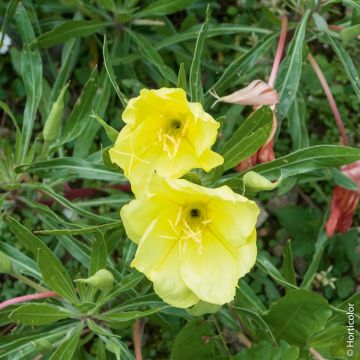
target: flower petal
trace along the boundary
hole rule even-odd
[[[185,283],[201,300],[215,304],[223,304],[232,301],[234,297],[239,276],[238,253],[238,249],[225,245],[211,233],[207,233],[203,240],[203,246],[201,252],[198,244],[191,240],[185,245],[181,263],[181,275]]]
[[[237,195],[235,201],[226,201],[215,199],[208,205],[209,211],[209,218],[213,221],[209,228],[212,229],[215,234],[224,239],[233,246],[237,247],[243,244],[251,234],[256,225],[258,215],[260,211],[256,203],[248,199]]]
[[[146,275],[154,284],[154,290],[163,300],[173,306],[184,308],[189,307],[195,304],[199,301],[198,297],[190,290],[186,286],[180,275],[180,253],[179,242],[171,228],[168,224],[159,218],[151,224],[140,241],[135,257],[131,264],[135,268]]]

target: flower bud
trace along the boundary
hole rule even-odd
[[[113,282],[114,278],[111,272],[105,269],[100,269],[93,275],[86,279],[79,279],[75,280],[76,282],[85,283],[99,290],[104,291],[111,290],[113,286]]]
[[[281,180],[281,179],[273,183],[263,176],[253,171],[249,171],[243,176],[243,180],[245,188],[246,191],[251,192],[267,191],[275,189],[279,184]]]
[[[58,138],[60,134],[61,125],[61,121],[64,108],[64,96],[69,84],[66,84],[62,89],[57,99],[53,105],[45,123],[43,131],[43,137],[46,142],[51,142]]]
[[[10,258],[4,253],[0,251],[0,273],[11,273],[12,271],[12,262]]]
[[[229,95],[222,97],[217,96],[215,93],[211,94],[217,98],[217,100],[214,105],[218,102],[223,102],[235,104],[248,105],[258,106],[263,105],[276,105],[279,101],[277,91],[270,86],[262,80],[254,80],[247,86]]]

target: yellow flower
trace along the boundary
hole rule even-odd
[[[121,217],[128,237],[139,245],[131,265],[144,274],[153,282],[155,292],[166,302],[173,306],[185,308],[194,305],[200,300],[215,304],[223,304],[229,302],[234,298],[238,279],[250,271],[256,260],[256,232],[255,227],[259,210],[255,202],[235,193],[228,186],[212,189],[203,187],[181,179],[175,180],[154,177],[149,186],[149,195],[145,198],[133,200],[121,209]]]
[[[200,103],[192,103],[187,101],[185,91],[181,89],[162,88],[157,90],[142,89],[138,97],[130,100],[121,117],[126,124],[120,132],[114,147],[109,152],[111,161],[123,168],[125,174],[130,180],[134,193],[138,195],[145,188],[155,171],[160,177],[179,178],[194,168],[203,168],[206,172],[223,163],[223,157],[209,149],[215,142],[219,125],[211,116],[204,111]]]

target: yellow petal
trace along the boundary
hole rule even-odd
[[[201,164],[200,162],[199,168],[203,168],[206,172],[208,172],[212,169],[223,164],[224,162],[224,158],[219,154],[209,149],[206,149],[200,158]]]
[[[180,275],[180,249],[178,240],[172,230],[167,223],[159,218],[153,222],[145,232],[141,239],[134,259],[131,265],[144,274],[154,283],[154,290],[163,300],[173,306],[184,308],[196,304],[199,300],[195,294],[190,290],[186,286]]]
[[[218,130],[220,126],[220,123],[216,121],[207,113],[203,109],[201,103],[189,103],[192,113],[192,118],[193,120],[189,122],[189,128],[187,137],[196,150],[196,153],[199,157],[206,150],[210,148],[215,142],[217,137]]]
[[[254,202],[236,194],[233,201],[226,201],[219,199],[214,199],[209,205],[209,216],[212,220],[210,227],[214,232],[216,234],[234,246],[239,246],[243,244],[251,234],[256,226],[257,218],[259,214],[259,209],[255,202]]]
[[[242,277],[249,272],[250,272],[251,268],[255,265],[257,255],[256,236],[256,230],[254,229],[252,233],[247,240],[245,244],[238,248],[238,278]]]
[[[216,238],[211,233],[207,233],[203,240],[202,250],[200,251],[198,246],[194,241],[189,241],[185,248],[181,265],[181,274],[186,285],[202,300],[211,303],[221,305],[232,301],[235,295],[238,278],[238,266],[237,249],[227,245],[222,241]]]

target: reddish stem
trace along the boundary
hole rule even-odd
[[[13,298],[0,303],[0,310],[1,310],[11,305],[12,305],[23,302],[46,298],[55,297],[56,297],[60,295],[55,292],[53,292],[49,291],[49,292],[38,293],[17,297]]]
[[[276,78],[280,63],[282,57],[286,39],[288,20],[287,18],[284,14],[281,18],[281,31],[277,49],[272,68],[268,83],[270,87],[274,87]]]
[[[339,131],[341,135],[343,145],[348,146],[349,144],[349,140],[346,133],[344,125],[339,112],[334,98],[332,94],[329,86],[323,73],[315,59],[310,52],[307,57],[317,76],[322,86],[328,100],[330,106],[335,118]]]
[[[136,360],[142,360],[142,353],[141,349],[142,345],[142,337],[141,322],[138,320],[136,320],[133,327],[133,338],[135,353]]]

